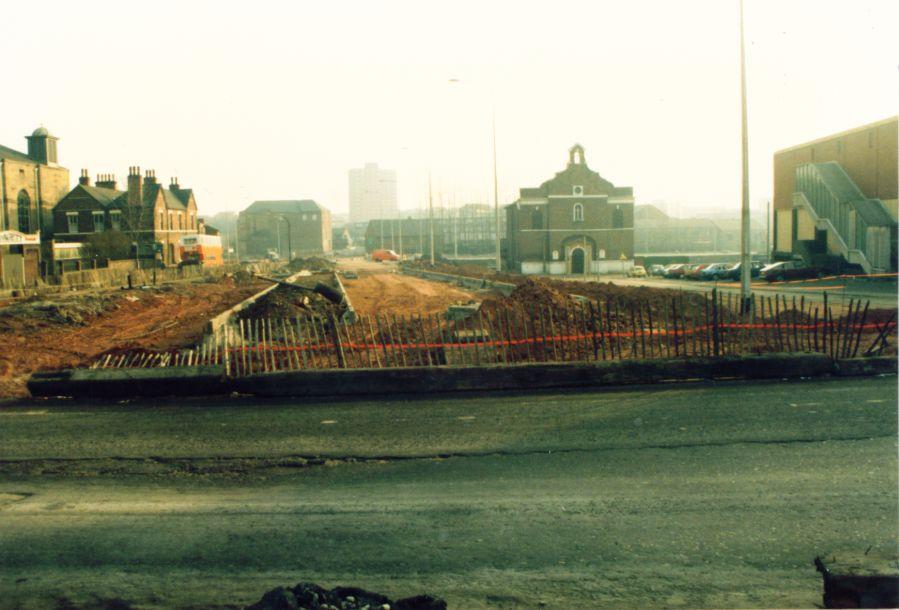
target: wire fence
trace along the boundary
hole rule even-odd
[[[259,318],[241,320],[220,329],[192,348],[159,352],[136,350],[106,354],[94,363],[93,368],[135,368],[222,365],[228,375],[237,377],[264,372],[325,369],[499,365],[546,362],[575,362],[632,359],[699,358],[732,355],[789,352],[818,352],[837,358],[857,357],[864,343],[863,355],[877,354],[888,346],[896,327],[895,311],[887,318],[869,316],[869,303],[854,300],[836,317],[825,295],[824,306],[779,295],[753,297],[748,311],[741,311],[737,299],[714,291],[706,295],[680,295],[650,302],[616,299],[601,302],[586,300],[511,308],[481,306],[474,314],[454,320],[434,313],[410,315],[388,314],[360,316],[352,323],[344,323],[333,317]]]

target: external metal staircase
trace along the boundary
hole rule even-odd
[[[796,185],[793,197],[793,208],[805,212],[816,230],[826,232],[827,253],[842,256],[846,262],[859,266],[868,274],[889,271],[892,254],[895,247],[895,234],[896,224],[880,199],[868,199],[837,162],[800,165],[796,170]]]

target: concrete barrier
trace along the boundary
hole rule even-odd
[[[357,318],[355,309],[353,307],[343,284],[338,274],[334,271],[334,280],[338,288],[339,293],[341,294],[346,308],[342,316],[342,322],[349,324],[355,323]]]
[[[475,278],[467,276],[449,274],[438,272],[419,269],[406,266],[401,266],[401,270],[405,274],[425,279],[450,283],[463,287],[476,290],[485,289],[493,289],[505,296],[510,296],[517,287],[515,284],[490,280],[483,278]]]
[[[50,373],[35,373],[29,381],[28,387],[33,396],[60,396],[108,398],[179,395],[184,396],[220,395],[235,392],[259,396],[283,396],[306,397],[369,395],[421,394],[466,391],[484,391],[598,387],[709,380],[785,379],[810,377],[897,374],[896,358],[877,358],[834,361],[825,355],[800,353],[702,359],[634,360],[575,363],[545,363],[510,365],[420,367],[372,369],[333,369],[262,373],[234,379],[225,379],[223,367],[167,367],[155,369],[80,369]]]
[[[33,396],[68,396],[78,398],[123,398],[139,396],[202,396],[224,394],[230,391],[223,366],[183,366],[179,367],[139,368],[78,369],[47,373],[34,373],[26,385]]]
[[[231,319],[237,314],[250,306],[278,287],[280,284],[273,283],[272,285],[238,303],[227,310],[210,319],[206,324],[204,331],[207,334],[213,334],[230,323]],[[298,272],[286,278],[287,283],[294,281],[299,277],[301,272]]]

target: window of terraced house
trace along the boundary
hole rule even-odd
[[[105,213],[101,211],[92,211],[92,216],[94,232],[100,232],[104,231],[105,227]]]
[[[68,233],[78,233],[79,231],[78,213],[76,212],[66,213]]]
[[[121,230],[121,211],[115,210],[110,212],[110,225],[112,229],[117,231]]]

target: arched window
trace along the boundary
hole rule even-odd
[[[31,201],[29,195],[25,190],[21,190],[18,194],[17,199],[18,221],[18,230],[23,233],[31,233]]]
[[[573,208],[573,222],[584,222],[584,209],[582,203],[576,203]]]

